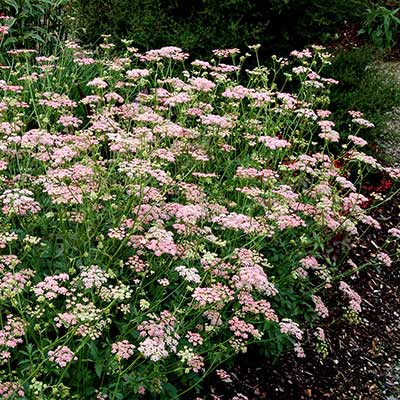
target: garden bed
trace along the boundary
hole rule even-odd
[[[70,41],[56,55],[40,56],[33,49],[2,50],[0,74],[0,203],[1,208],[0,247],[0,393],[4,399],[173,399],[184,398],[205,387],[210,396],[215,380],[205,386],[203,381],[215,371],[222,380],[235,382],[222,367],[227,360],[237,357],[240,370],[256,352],[275,359],[290,351],[301,360],[288,356],[285,366],[297,367],[293,382],[313,372],[306,354],[316,349],[330,369],[330,360],[338,360],[344,371],[350,367],[350,355],[339,356],[336,348],[350,338],[363,337],[377,354],[380,344],[361,335],[363,299],[354,288],[357,283],[364,295],[365,271],[393,271],[399,234],[397,215],[387,218],[375,212],[398,193],[399,169],[385,166],[362,151],[369,144],[362,136],[373,124],[355,109],[347,112],[347,129],[339,133],[328,109],[330,88],[338,82],[322,74],[331,57],[321,45],[293,52],[286,58],[273,57],[270,69],[259,63],[258,45],[248,47],[258,65],[250,70],[242,68],[247,57],[236,48],[215,50],[211,61],[188,61],[189,55],[175,46],[140,52],[126,41],[124,53],[117,57],[107,35],[93,53]],[[307,394],[328,391],[328,373],[324,384],[299,389]],[[246,396],[237,390],[253,384],[244,378],[231,396],[237,400]],[[332,334],[351,323],[356,325],[341,336]],[[261,398],[265,390],[261,385],[254,398]]]

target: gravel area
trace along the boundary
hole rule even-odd
[[[381,153],[383,153],[385,159],[391,164],[396,165],[400,165],[400,104],[391,111],[386,114],[387,119],[378,143],[380,148]],[[385,75],[390,82],[398,87],[400,93],[400,62],[385,62],[387,63],[382,63],[377,66],[377,73]]]

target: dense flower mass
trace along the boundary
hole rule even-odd
[[[223,59],[235,58],[239,49],[215,49],[213,62],[197,60],[185,64],[189,54],[174,46],[141,52],[130,46],[123,57],[112,56],[113,45],[106,41],[93,53],[69,41],[58,57],[43,57],[28,51],[4,51],[1,42],[9,30],[1,24],[0,33],[1,66],[0,71],[0,394],[1,398],[55,399],[97,399],[175,398],[215,368],[220,379],[228,383],[232,379],[219,363],[259,341],[271,355],[291,346],[300,358],[305,355],[302,345],[308,336],[309,323],[323,340],[318,321],[331,318],[327,290],[355,313],[361,312],[363,299],[349,286],[345,279],[358,265],[329,249],[338,237],[356,248],[359,229],[381,229],[380,223],[369,215],[368,207],[377,203],[377,194],[363,191],[362,177],[370,170],[378,171],[395,191],[400,170],[386,167],[359,149],[367,144],[361,132],[373,125],[357,112],[350,113],[349,132],[337,132],[327,101],[329,86],[337,82],[323,76],[323,66],[329,62],[329,54],[317,46],[291,53],[291,59],[273,59],[284,79],[260,65],[251,70],[241,70],[243,58],[233,66]],[[390,269],[392,259],[389,249],[374,250],[370,262]],[[400,236],[400,230],[393,225],[387,243],[394,243]],[[291,80],[292,92],[276,83]],[[337,154],[340,140],[344,138],[342,154]]]

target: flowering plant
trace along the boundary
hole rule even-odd
[[[273,59],[273,71],[261,66],[243,72],[248,76],[246,87],[237,82],[241,66],[224,60],[238,51],[218,51],[219,62],[194,61],[188,66],[186,53],[172,46],[141,53],[129,46],[124,57],[111,58],[112,44],[106,43],[93,55],[75,43],[69,42],[58,56],[42,57],[31,51],[9,51],[3,55],[9,66],[0,68],[0,191],[1,223],[0,232],[0,352],[0,392],[3,398],[52,399],[125,399],[148,395],[166,399],[182,397],[227,359],[257,342],[272,356],[291,344],[300,357],[305,329],[330,315],[324,300],[326,287],[337,291],[356,314],[362,307],[362,300],[344,280],[354,262],[343,272],[344,262],[330,256],[329,241],[339,233],[357,243],[358,230],[365,226],[380,227],[363,206],[370,199],[358,192],[367,169],[379,169],[397,181],[400,170],[385,167],[362,152],[362,130],[371,125],[359,114],[352,114],[353,124],[344,154],[333,154],[330,146],[340,140],[327,108],[329,87],[337,82],[320,74],[330,55],[318,46],[291,53],[291,59]],[[294,91],[290,94],[276,85],[278,74],[293,82]],[[382,252],[370,262],[389,264],[390,257]],[[349,170],[357,170],[357,178],[351,182]]]

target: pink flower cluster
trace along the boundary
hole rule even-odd
[[[269,149],[274,150],[282,148],[290,147],[291,144],[286,140],[284,139],[279,139],[278,137],[264,136],[260,136],[259,138],[259,142],[265,144]]]
[[[387,253],[383,252],[379,252],[376,256],[377,260],[378,260],[383,264],[388,267],[390,267],[392,265],[392,261],[390,257]]]
[[[17,347],[17,345],[23,343],[23,337],[25,333],[25,323],[19,318],[10,314],[7,315],[5,324],[3,325],[3,329],[0,330],[0,365],[8,361],[11,357],[10,349]]]
[[[201,123],[204,125],[217,127],[223,129],[229,129],[233,127],[233,123],[227,118],[222,116],[211,114],[210,114],[206,116],[200,116]]]
[[[231,375],[229,373],[222,369],[217,369],[216,372],[217,375],[220,380],[227,383],[231,383],[232,381]]]
[[[133,355],[135,347],[134,345],[129,343],[126,339],[122,341],[118,342],[112,344],[112,348],[111,353],[116,355],[118,359],[123,359],[127,360],[128,359]]]
[[[9,271],[4,273],[0,280],[0,296],[4,298],[10,298],[15,296],[23,291],[32,277],[35,276],[35,271],[28,269],[23,269],[18,271]],[[2,268],[0,263],[0,273]]]
[[[145,69],[134,69],[126,71],[126,75],[128,79],[133,80],[135,80],[149,76],[150,73],[149,70]]]
[[[47,92],[45,92],[41,94],[43,99],[39,99],[38,103],[41,105],[56,109],[63,108],[73,108],[77,106],[76,102],[70,99],[65,95],[61,95],[57,93]]]
[[[87,85],[88,86],[94,87],[100,89],[104,89],[108,87],[108,83],[102,79],[100,78],[94,78],[94,79],[88,82]]]
[[[259,179],[264,182],[267,182],[275,179],[278,178],[278,174],[274,171],[268,169],[264,169],[258,170],[255,168],[249,168],[241,167],[239,166],[236,171],[236,173],[235,177],[242,178],[252,178]]]
[[[66,296],[70,293],[68,289],[62,286],[61,287],[62,282],[69,282],[69,275],[65,273],[45,277],[45,279],[37,284],[33,289],[36,296],[44,296],[45,299],[51,300],[55,299],[58,295],[62,295]]]
[[[388,231],[389,234],[395,238],[400,238],[400,229],[396,228],[390,228]]]
[[[332,129],[335,125],[335,123],[331,121],[325,120],[324,120],[317,122],[321,129],[321,133],[318,136],[328,141],[333,142],[339,142],[340,137],[338,132]]]
[[[190,268],[183,265],[182,265],[175,267],[175,271],[177,271],[179,275],[185,279],[186,281],[195,283],[199,283],[201,282],[201,278],[197,269],[193,267],[194,268]]]
[[[278,292],[274,285],[268,281],[267,275],[262,268],[258,265],[249,266],[241,267],[238,272],[232,279],[232,281],[238,290],[244,290],[251,291],[255,290],[263,293],[267,296],[275,296]]]
[[[342,280],[339,284],[339,289],[343,292],[350,302],[350,307],[357,313],[361,312],[361,304],[362,300],[360,296],[346,283]]]
[[[293,321],[289,319],[283,319],[279,324],[280,330],[282,333],[287,334],[293,336],[298,340],[302,340],[303,335],[303,331],[300,329],[298,324]]]
[[[320,297],[316,295],[314,295],[313,294],[312,299],[315,305],[315,312],[322,318],[326,318],[329,316],[329,312],[327,308]]]
[[[158,227],[151,227],[148,231],[145,236],[145,242],[144,246],[148,249],[154,252],[155,256],[160,256],[163,254],[169,254],[174,256],[177,252],[177,248],[173,238],[173,233],[162,228]]]
[[[350,140],[355,144],[361,147],[365,146],[369,143],[367,141],[357,136],[353,135],[349,135],[348,138]]]
[[[251,336],[255,337],[256,338],[260,338],[261,335],[259,331],[251,324],[239,319],[239,318],[235,316],[235,317],[228,321],[229,327],[229,328],[234,334],[236,336],[243,339],[247,339]]]
[[[69,115],[63,115],[58,119],[58,123],[59,123],[65,127],[71,127],[78,128],[82,122],[81,120],[73,116]]]
[[[0,395],[1,399],[5,400],[10,399],[14,399],[16,395],[17,396],[21,398],[25,398],[25,394],[23,388],[18,384],[14,382],[0,382]]]
[[[147,51],[144,55],[140,57],[141,61],[146,61],[150,62],[159,61],[162,59],[171,59],[177,61],[183,61],[189,57],[189,55],[183,52],[181,48],[176,47],[172,46],[166,46],[168,47],[163,47],[159,49],[154,49]]]
[[[233,296],[234,292],[228,286],[218,283],[209,287],[201,288],[199,287],[195,289],[192,295],[194,299],[198,302],[201,307],[205,307],[206,305],[211,304],[218,303],[223,304],[233,300]]]
[[[71,361],[75,361],[78,360],[78,359],[70,349],[66,346],[58,346],[55,351],[48,351],[49,361],[56,363],[59,367],[65,368]]]
[[[212,222],[216,223],[228,229],[238,230],[242,230],[246,233],[255,233],[261,235],[269,232],[271,228],[265,222],[258,218],[253,218],[243,214],[239,214],[235,212],[233,212],[226,215],[219,215],[212,218]]]
[[[226,49],[215,49],[211,52],[218,57],[226,58],[227,57],[241,53],[239,52],[241,51],[237,48],[230,48]]]
[[[145,340],[139,344],[138,350],[147,358],[149,358],[153,361],[157,361],[168,356],[170,352],[175,353],[178,344],[179,336],[175,331],[175,326],[177,322],[176,318],[168,311],[163,311],[160,316],[148,321],[143,322],[136,328],[140,332],[140,336],[145,338]]]
[[[203,339],[201,335],[200,334],[189,331],[188,331],[186,335],[187,340],[194,346],[198,346],[202,344],[203,343]]]
[[[0,201],[3,205],[2,210],[3,213],[9,215],[14,214],[24,216],[30,213],[35,214],[39,212],[41,208],[38,202],[33,199],[33,194],[30,190],[24,189],[6,189],[0,197]]]

